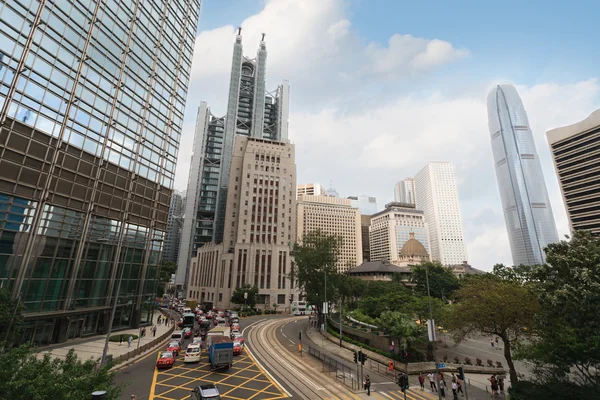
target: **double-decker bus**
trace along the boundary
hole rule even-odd
[[[195,314],[191,313],[186,313],[185,315],[184,313],[182,318],[183,322],[182,327],[188,327],[193,328],[194,326],[195,318]]]
[[[292,316],[293,315],[305,315],[309,312],[307,306],[307,302],[305,301],[293,301],[291,307]]]

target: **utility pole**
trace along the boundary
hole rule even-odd
[[[343,298],[344,297],[340,296],[340,301],[339,320],[339,342],[341,348],[342,346],[342,310]]]
[[[433,352],[433,356],[436,369],[436,375],[435,379],[437,384],[438,392],[437,390],[439,400],[442,400],[441,392],[439,389],[439,385],[440,381],[439,376],[439,372],[436,353],[436,338],[433,321],[432,303],[431,302],[430,289],[428,275],[428,267],[426,263],[425,267],[426,275],[426,281],[428,300],[430,317],[432,332]]]

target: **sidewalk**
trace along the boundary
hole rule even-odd
[[[339,339],[328,334],[323,335],[315,328],[305,327],[305,336],[311,341],[313,345],[342,360],[348,365],[354,365],[354,355],[352,351],[339,346]],[[384,391],[393,388],[398,389],[398,387],[389,383],[392,382],[395,384],[395,379],[391,372],[387,371],[386,365],[377,365],[377,369],[372,366],[380,363],[367,362],[363,367],[364,373],[370,375],[372,383],[372,391]],[[468,396],[470,400],[487,400],[491,398],[491,393],[484,390],[488,375],[466,374]],[[419,388],[418,377],[415,375],[409,375],[410,390],[420,392]],[[384,357],[368,350],[362,349],[370,359],[372,355],[379,359]],[[437,395],[437,393],[430,390],[428,380],[425,381],[426,389],[424,392]],[[451,373],[445,373],[447,385],[451,385]],[[446,399],[452,399],[452,388],[446,390]],[[359,347],[343,342],[349,347]],[[504,399],[504,396],[497,396],[496,399]]]
[[[109,342],[108,354],[112,356],[113,361],[116,365],[120,362],[126,361],[146,351],[167,340],[167,338],[174,329],[173,325],[165,326],[163,321],[162,325],[157,325],[156,335],[152,335],[151,326],[146,327],[146,335],[142,338],[133,340],[129,348],[127,340],[130,335],[140,335],[140,329],[131,329],[114,332],[110,335],[123,335],[123,343],[115,342]],[[71,349],[74,349],[79,359],[84,360],[101,358],[105,344],[106,335],[100,335],[94,337],[85,339],[68,341],[64,343],[50,346],[41,351],[38,356],[40,357],[47,353],[51,353],[53,358],[64,358]],[[164,321],[164,316],[158,309],[154,313],[152,321],[156,324],[159,315]]]

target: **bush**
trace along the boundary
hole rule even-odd
[[[502,368],[503,366],[501,361],[497,361],[496,364],[497,368]]]
[[[122,335],[123,337],[123,342],[127,342],[130,335],[128,334],[114,334],[116,335],[112,335],[109,340],[111,342],[120,342],[120,339]],[[135,341],[137,338],[138,340],[138,335],[132,334],[131,335]]]
[[[479,366],[483,366],[483,363],[481,359],[480,358],[476,358],[476,365]]]
[[[493,367],[494,365],[493,360],[489,359],[488,358],[487,363],[489,367]]]
[[[465,357],[464,362],[467,365],[472,365],[472,361],[471,358],[467,357]]]
[[[454,363],[459,364],[460,362],[460,360],[458,356],[455,356],[454,359]]]

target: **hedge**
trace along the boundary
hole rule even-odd
[[[125,334],[115,334],[117,335],[112,335],[109,340],[111,342],[120,342],[120,339],[122,335],[123,337],[123,342],[127,342],[130,335],[131,336],[133,337],[133,340],[138,339],[138,335],[132,334],[131,335]]]

